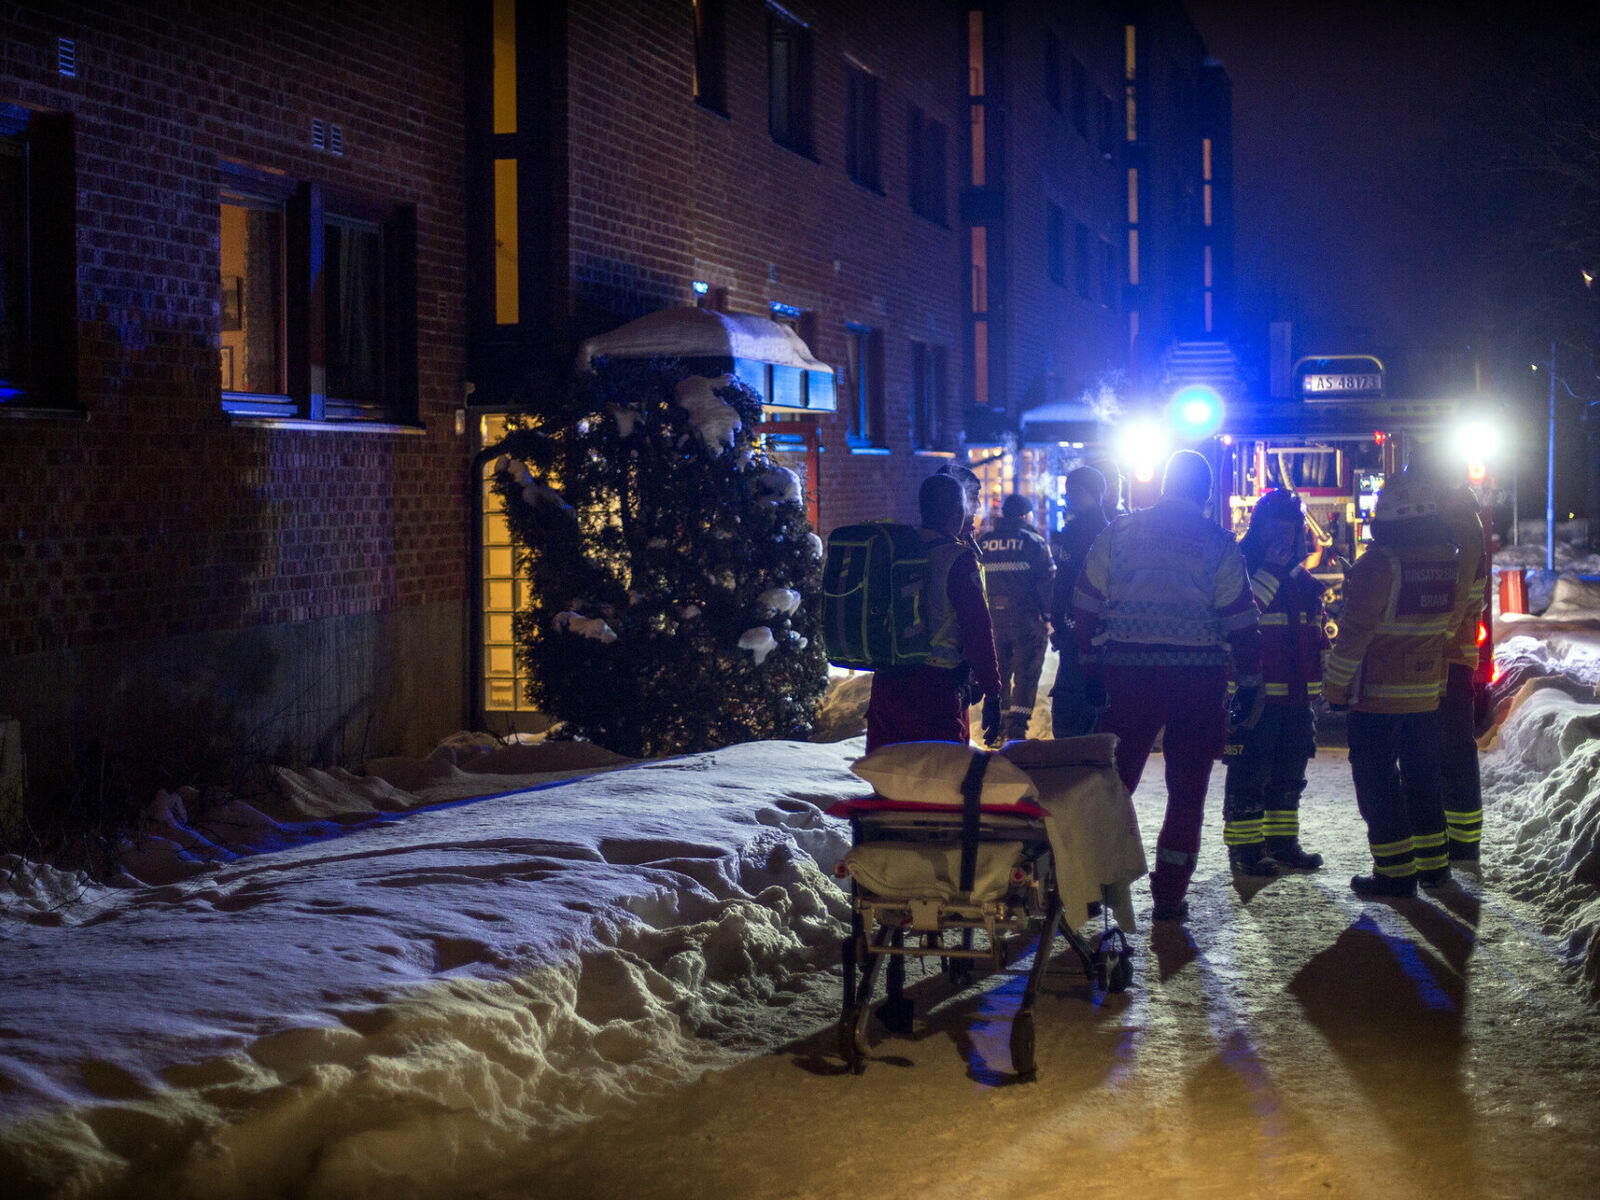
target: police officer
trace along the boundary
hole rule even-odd
[[[1047,644],[1047,619],[1056,569],[1046,542],[1031,526],[1032,503],[1024,495],[1013,493],[1003,500],[1001,516],[979,540],[1000,672],[1000,695],[986,699],[983,716],[985,742],[993,748],[1005,740],[1026,739]]]

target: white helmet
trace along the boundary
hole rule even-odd
[[[1415,476],[1403,474],[1386,480],[1379,496],[1373,518],[1374,522],[1396,522],[1439,516],[1439,493],[1432,485]]]

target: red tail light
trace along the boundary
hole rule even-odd
[[[1478,624],[1476,642],[1477,646],[1482,646],[1488,638],[1488,629],[1481,620]]]

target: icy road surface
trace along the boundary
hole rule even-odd
[[[908,971],[919,1018],[912,1038],[890,1038],[873,1022],[873,1061],[860,1078],[844,1072],[830,1026],[781,1051],[708,1073],[686,1088],[544,1142],[533,1142],[480,1196],[768,1198],[861,1196],[970,1199],[1003,1196],[1162,1197],[1594,1197],[1600,1193],[1600,1020],[1586,1005],[1557,944],[1539,932],[1530,909],[1505,895],[1494,859],[1506,842],[1492,806],[1486,818],[1487,869],[1452,895],[1386,904],[1361,902],[1348,891],[1349,877],[1369,864],[1343,752],[1323,749],[1311,766],[1302,841],[1329,859],[1321,873],[1234,885],[1220,841],[1221,767],[1213,777],[1207,831],[1187,926],[1146,927],[1136,940],[1136,981],[1129,993],[1094,1004],[1067,954],[1036,1011],[1038,1083],[1012,1084],[1007,1043],[1020,980],[952,997],[941,979]],[[1164,798],[1159,760],[1152,760],[1136,802],[1146,843],[1153,846]],[[1148,887],[1135,888],[1146,921]]]

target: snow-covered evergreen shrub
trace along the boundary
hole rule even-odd
[[[630,756],[647,756],[709,749],[751,739],[807,737],[826,684],[826,664],[818,633],[821,542],[811,530],[795,476],[756,450],[753,429],[760,418],[760,396],[734,378],[694,376],[679,361],[601,361],[538,411],[514,415],[494,477],[530,588],[530,607],[516,617],[515,634],[528,676],[527,698],[573,733]]]

